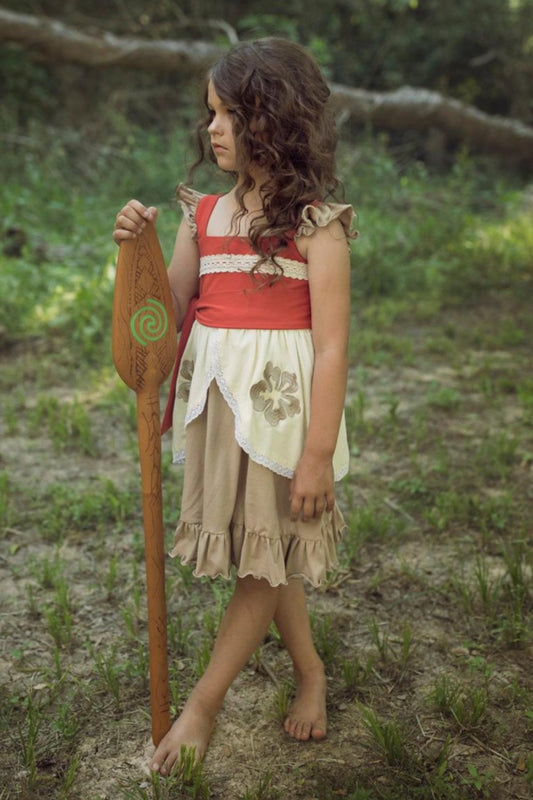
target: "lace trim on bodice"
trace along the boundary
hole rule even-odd
[[[218,254],[216,255],[203,255],[200,260],[200,276],[209,274],[222,273],[249,273],[257,262],[257,254]],[[300,280],[307,280],[307,264],[292,259],[277,257],[276,260],[283,270],[284,277]],[[258,268],[257,275],[267,274],[271,275],[277,272],[275,266],[272,262],[265,262]]]

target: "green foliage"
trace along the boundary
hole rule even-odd
[[[86,407],[78,399],[68,403],[61,403],[57,398],[45,395],[38,398],[36,405],[30,411],[28,418],[28,426],[30,434],[37,435],[44,430],[48,431],[56,451],[63,449],[74,449],[86,455],[96,455],[95,445],[89,417]]]
[[[361,712],[364,724],[378,748],[379,748],[389,765],[397,767],[408,768],[412,762],[412,757],[408,749],[408,737],[402,727],[395,719],[389,720],[383,720],[369,707],[361,706]]]
[[[61,541],[64,536],[74,536],[85,531],[95,531],[113,525],[119,527],[137,506],[129,492],[120,489],[109,479],[99,480],[93,488],[78,489],[64,484],[48,484],[42,494],[35,499],[36,504],[43,505],[46,510],[42,517],[42,530],[49,541]]]
[[[314,639],[317,650],[325,665],[329,665],[333,663],[339,650],[341,642],[339,634],[335,628],[333,619],[329,616],[317,616],[311,613],[311,621]]]
[[[420,161],[401,167],[383,151],[354,160],[349,151],[342,147],[340,161],[347,196],[358,208],[360,237],[354,247],[357,263],[355,286],[365,297],[398,295],[425,292],[433,296],[436,303],[457,303],[517,284],[530,285],[532,279],[533,239],[528,211],[511,181],[489,163],[463,158],[456,162],[448,176],[433,175]]]
[[[118,787],[116,796],[125,800],[173,800],[189,798],[193,800],[208,800],[210,793],[210,787],[203,773],[203,766],[195,757],[194,748],[187,748],[183,746],[179,760],[170,776],[164,778],[155,772],[151,772],[148,781],[139,782],[133,779],[126,784]]]
[[[342,674],[344,683],[348,692],[353,693],[363,690],[366,685],[375,666],[376,658],[373,654],[368,656],[364,664],[356,654],[348,658],[342,660]]]
[[[2,166],[0,201],[5,236],[8,229],[20,230],[24,239],[18,256],[0,252],[0,311],[4,322],[4,335],[10,342],[43,336],[52,342],[68,341],[72,359],[92,363],[109,360],[111,312],[116,247],[110,239],[115,214],[130,195],[160,207],[159,232],[168,258],[179,217],[173,207],[173,187],[184,177],[191,155],[182,133],[171,137],[130,129],[118,150],[95,145],[90,169],[86,176],[86,146],[78,134],[51,134],[36,124],[26,152],[8,151]],[[361,146],[355,159],[353,149],[341,146],[339,168],[347,196],[359,210],[360,239],[353,245],[357,268],[353,275],[356,301],[376,297],[406,297],[423,293],[432,299],[433,308],[467,301],[472,297],[518,285],[526,290],[532,282],[533,239],[528,212],[519,198],[520,183],[486,162],[462,157],[447,176],[432,174],[422,163],[398,164],[381,146],[369,141]],[[363,358],[412,360],[412,341],[391,335],[388,346],[374,325],[352,340]],[[525,333],[515,319],[499,332],[502,343],[521,344]],[[431,401],[454,407],[459,399],[452,395],[434,395]],[[217,187],[217,180],[201,174],[198,181],[199,188]]]
[[[404,84],[434,88],[495,113],[511,113],[529,118],[533,110],[519,65],[531,57],[531,38],[533,31],[533,4],[528,0],[513,4],[496,0],[469,0],[460,4],[443,3],[433,0],[368,0],[361,2],[306,3],[304,14],[300,0],[270,3],[268,14],[255,9],[256,3],[247,3],[247,14],[242,18],[235,9],[238,30],[247,36],[284,34],[305,44],[316,53],[334,81],[351,85],[382,89],[393,89]]]
[[[168,256],[178,219],[173,200],[174,187],[184,176],[186,163],[190,160],[181,134],[176,134],[166,140],[143,131],[129,132],[119,151],[102,144],[89,153],[81,135],[49,130],[36,126],[24,150],[14,149],[5,153],[1,169],[0,210],[3,220],[0,235],[4,249],[0,254],[0,313],[5,337],[9,343],[27,337],[68,341],[73,359],[96,363],[105,355],[109,357],[114,264],[117,250],[111,239],[114,215],[129,196],[140,195],[161,208],[159,231],[170,230],[166,244]],[[8,250],[10,230],[20,237],[21,245],[13,255]]]
[[[445,715],[451,717],[458,727],[462,730],[475,730],[479,728],[487,716],[488,694],[486,687],[480,687],[470,686],[466,688],[462,682],[455,681],[447,675],[442,675],[436,680],[434,688],[429,697],[430,701]]]
[[[2,471],[0,474],[0,524],[2,527],[6,527],[12,522],[11,499],[11,491],[9,479],[6,472]]]

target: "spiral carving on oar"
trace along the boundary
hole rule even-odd
[[[159,301],[152,298],[149,298],[144,305],[133,314],[130,321],[130,328],[133,336],[141,345],[145,346],[150,342],[156,342],[164,336],[168,327],[168,316],[164,305]]]

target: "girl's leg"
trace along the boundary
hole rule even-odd
[[[327,727],[326,700],[326,678],[323,664],[313,644],[311,629],[303,583],[300,579],[290,579],[288,585],[279,587],[278,602],[274,617],[274,621],[293,662],[296,682],[296,695],[284,724],[285,731],[297,740],[320,739],[325,738]]]
[[[272,620],[278,603],[279,587],[273,587],[265,580],[259,580],[250,576],[242,579],[237,579],[234,594],[222,619],[208,667],[194,688],[180,716],[158,746],[150,763],[150,768],[167,776],[179,757],[182,746],[195,747],[197,758],[203,758],[214,724],[216,715],[233,680],[249,660],[264,637]]]

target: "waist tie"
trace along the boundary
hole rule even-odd
[[[161,435],[172,427],[172,420],[176,385],[182,357],[195,319],[207,327],[242,329],[281,330],[311,329],[311,312],[308,282],[283,277],[270,286],[255,288],[248,273],[222,274],[203,275],[200,280],[200,294],[191,299],[183,322],[176,359],[170,384],[168,399],[161,423]]]

